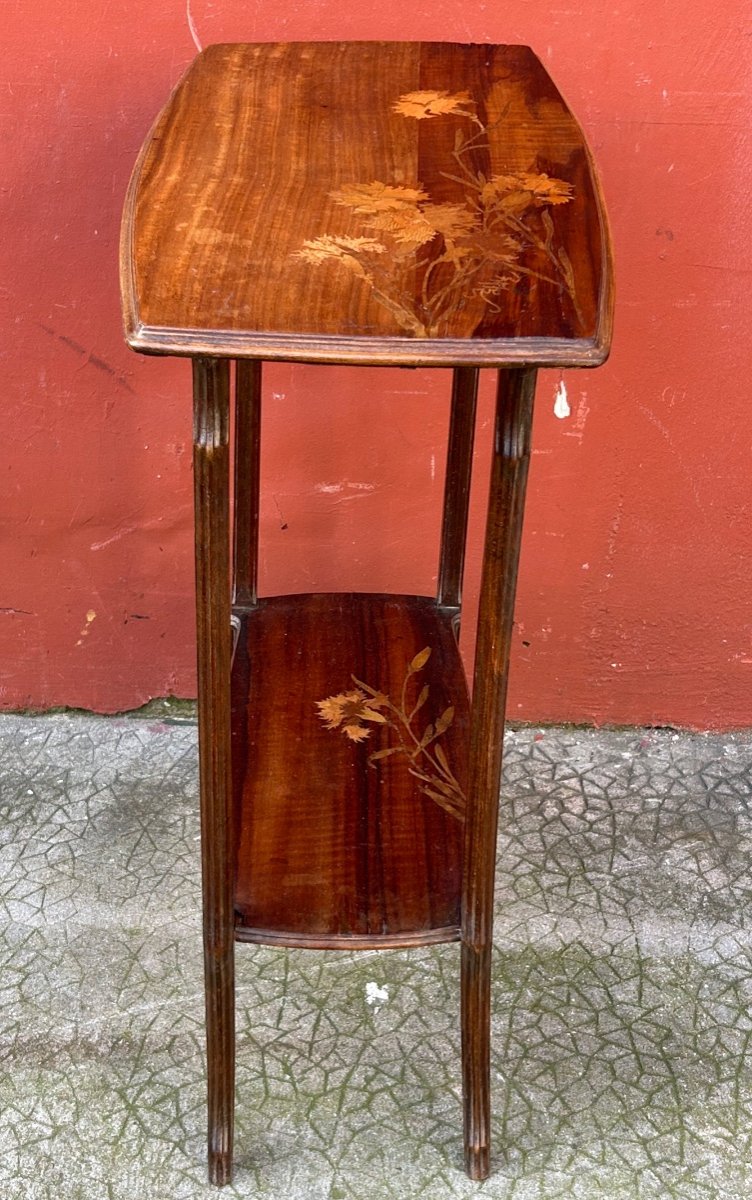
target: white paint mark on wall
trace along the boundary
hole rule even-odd
[[[186,0],[186,17],[193,42],[200,53],[203,49],[193,18],[191,7],[191,0]]]
[[[141,532],[161,528],[166,520],[176,517],[183,517],[184,508],[179,508],[167,511],[148,521],[131,523],[121,527],[104,540],[89,544],[92,551],[99,551],[112,544],[138,531]]]
[[[703,505],[694,471],[689,465],[681,452],[675,445],[671,428],[661,421],[649,407],[638,402],[636,406],[658,430],[678,464],[685,477],[696,507],[702,514],[705,519],[710,520]],[[682,404],[686,399],[686,391],[674,397]]]
[[[377,1012],[381,1005],[389,1000],[388,984],[381,987],[374,981],[369,981],[366,985],[366,1003],[374,1007]]]
[[[340,483],[321,482],[314,485],[314,491],[325,494],[340,494],[345,491],[368,493],[374,491],[376,487],[375,483],[360,481],[344,481]]]
[[[574,415],[572,429],[565,431],[565,436],[575,437],[581,441],[583,437],[586,422],[590,409],[585,392],[581,392]]]
[[[555,397],[554,406],[554,414],[557,418],[562,419],[569,418],[571,411],[568,401],[568,395],[566,385],[563,378],[559,383]]]
[[[435,479],[436,471],[436,458],[435,454],[432,454],[430,460],[430,474],[432,483]]]

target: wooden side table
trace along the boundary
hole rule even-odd
[[[124,211],[121,265],[126,338],[137,352],[190,356],[193,362],[200,757],[210,1176],[219,1185],[231,1177],[234,1093],[234,942],[244,941],[316,948],[398,947],[461,940],[462,1040],[466,1166],[476,1180],[489,1172],[490,974],[495,853],[506,687],[537,367],[598,366],[609,352],[612,306],[610,251],[601,195],[581,130],[535,56],[526,47],[421,43],[212,45],[196,59],[155,123],[135,168]],[[261,362],[271,360],[455,368],[437,596],[348,594],[259,597],[257,585]],[[498,399],[471,706],[457,646],[478,371],[498,368]],[[230,507],[230,360],[235,360],[234,503]]]

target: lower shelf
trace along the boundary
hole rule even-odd
[[[235,880],[236,937],[240,940],[317,948],[419,945],[459,938],[464,789],[466,785],[469,730],[469,696],[450,617],[431,598],[364,594],[314,594],[263,599],[242,617],[232,676],[232,746],[237,848]]]

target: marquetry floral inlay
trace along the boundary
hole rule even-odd
[[[472,161],[486,148],[489,129],[479,118],[475,103],[468,92],[416,91],[400,96],[392,111],[408,119],[455,118],[466,125],[456,130],[451,158],[441,175],[463,189],[457,203],[435,202],[421,182],[408,186],[376,181],[346,184],[329,193],[336,204],[348,209],[362,229],[362,235],[340,236],[326,233],[305,241],[295,256],[315,266],[332,261],[359,277],[377,302],[391,313],[402,330],[416,337],[446,336],[462,310],[475,303],[480,312],[501,313],[503,294],[515,289],[524,278],[567,294],[578,312],[572,264],[564,248],[558,244],[550,208],[569,203],[574,195],[571,183],[534,170],[485,175]]]
[[[317,701],[320,716],[329,730],[339,729],[353,742],[362,742],[369,738],[374,726],[386,727],[396,735],[397,744],[376,750],[369,755],[369,764],[397,755],[407,759],[409,772],[419,780],[420,790],[459,820],[464,820],[466,797],[452,770],[439,740],[452,724],[454,717],[454,707],[448,706],[435,722],[428,723],[422,730],[418,715],[428,699],[430,692],[429,685],[423,685],[414,701],[410,701],[411,680],[423,670],[431,654],[431,647],[426,647],[415,656],[408,665],[399,703],[394,703],[389,696],[353,676],[354,689]]]

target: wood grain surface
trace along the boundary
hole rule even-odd
[[[351,362],[595,365],[607,356],[611,327],[610,250],[599,188],[581,130],[535,55],[527,47],[420,43],[363,43],[213,45],[198,56],[156,122],[133,174],[124,215],[121,264],[126,336],[135,350]]]
[[[531,444],[536,369],[499,371],[492,466],[488,503],[475,658],[468,790],[472,799],[468,807],[463,869],[461,982],[463,1090],[466,1170],[472,1179],[485,1179],[490,1169],[491,1110],[490,1067],[491,964],[493,937],[494,886],[505,716],[516,587]]]
[[[424,754],[410,760],[400,749],[400,737],[413,746],[408,733],[385,720],[353,718],[356,740],[321,717],[318,702],[357,691],[352,676],[409,710],[424,699],[411,724],[421,738],[453,706],[453,721],[428,749],[448,763],[462,790],[465,786],[469,731],[467,689],[449,616],[441,615],[433,598],[340,594],[294,596],[260,600],[256,609],[246,613],[233,669],[233,764],[237,822],[236,937],[246,940],[316,947],[408,945],[450,940],[459,937],[463,820],[436,801],[439,773]],[[424,664],[405,680],[409,664],[429,646],[432,653]],[[389,710],[371,697],[376,712],[391,718]],[[393,752],[369,764],[369,757],[390,748]],[[411,774],[411,766],[430,780]]]
[[[230,755],[230,655],[229,464],[229,364],[223,361],[199,359],[193,363],[194,399],[194,494],[196,519],[195,540],[202,880],[208,1107],[208,1163],[210,1180],[220,1186],[231,1177],[234,1122],[234,1070],[235,1052],[233,911],[231,877],[228,867],[234,856],[234,831]]]

